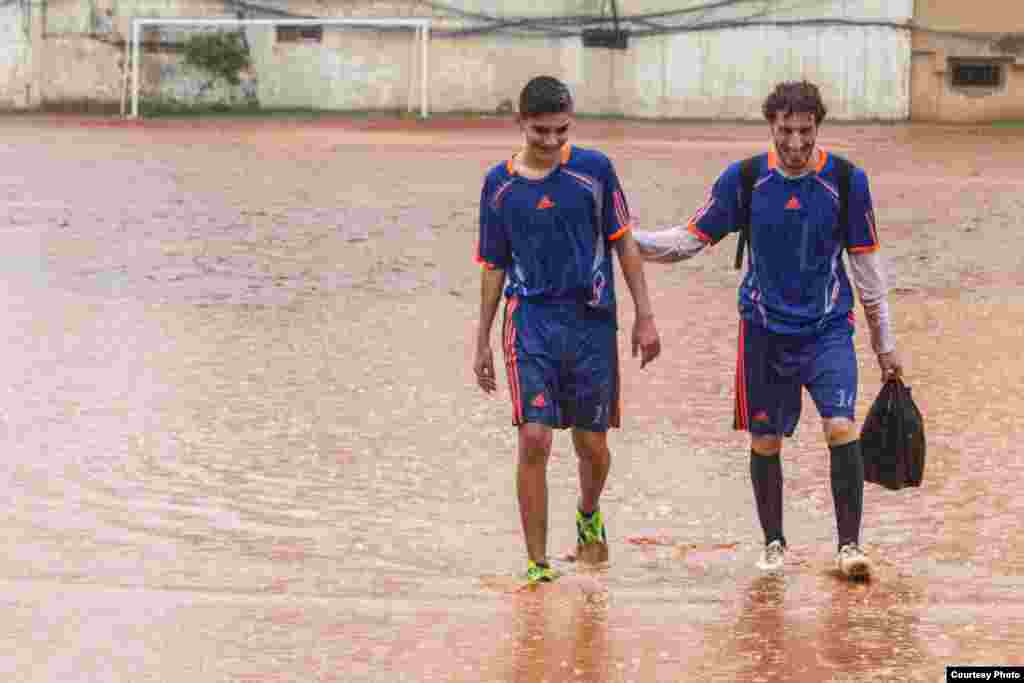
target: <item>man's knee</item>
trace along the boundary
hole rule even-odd
[[[519,434],[519,454],[522,462],[533,465],[545,463],[550,453],[553,438],[552,429],[542,424],[528,423],[520,427]]]
[[[782,437],[777,435],[755,435],[751,434],[751,449],[755,454],[765,456],[772,456],[780,453],[782,446]]]
[[[604,432],[595,432],[577,429],[574,429],[572,434],[575,448],[578,457],[582,459],[604,459],[608,457],[607,434]]]
[[[837,446],[852,442],[857,439],[858,435],[853,421],[847,418],[831,418],[824,420],[823,426],[826,440],[830,446]]]

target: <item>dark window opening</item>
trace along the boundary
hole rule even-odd
[[[628,48],[629,31],[625,29],[617,29],[587,28],[582,30],[582,41],[584,47],[595,47],[624,50]]]
[[[321,43],[323,35],[323,27],[319,25],[313,26],[280,26],[276,28],[276,38],[277,42],[301,43]]]
[[[1003,65],[999,63],[964,61],[953,61],[951,65],[952,77],[952,84],[956,87],[983,87],[990,88],[999,87],[1002,83]]]

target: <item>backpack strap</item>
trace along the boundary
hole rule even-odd
[[[734,267],[738,270],[742,268],[744,248],[750,239],[751,221],[751,210],[753,189],[757,179],[757,156],[743,160],[740,167],[741,181],[741,193],[737,228],[738,232],[737,248]]]
[[[844,158],[833,154],[832,159],[837,180],[839,195],[839,224],[844,231],[849,221],[849,199],[851,184],[851,180],[853,173],[853,164]]]

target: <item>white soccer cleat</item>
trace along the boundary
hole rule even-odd
[[[872,564],[869,558],[857,544],[851,543],[845,545],[840,548],[837,561],[838,569],[845,577],[863,579],[870,577],[872,572]]]
[[[780,540],[775,540],[766,546],[759,559],[756,566],[760,569],[767,572],[773,572],[780,571],[783,567],[785,551],[785,547]]]

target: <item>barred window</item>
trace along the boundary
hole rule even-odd
[[[280,26],[276,27],[276,41],[279,43],[321,43],[323,35],[323,27],[320,25],[311,25],[309,26]]]
[[[995,61],[969,60],[951,59],[952,86],[957,87],[967,87],[996,88],[1001,86],[1003,82],[1003,64]]]

